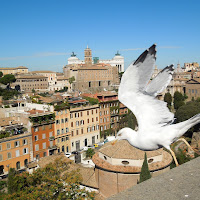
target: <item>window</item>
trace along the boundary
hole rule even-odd
[[[7,158],[10,159],[12,158],[11,153],[9,151],[7,154]]]
[[[24,148],[23,150],[23,154],[28,154],[28,148]]]
[[[57,141],[58,144],[60,142],[60,138],[58,138]]]
[[[73,122],[71,122],[71,127],[73,127]]]
[[[103,126],[100,127],[101,131],[103,131]]]
[[[46,149],[46,143],[47,142],[43,143],[43,149]]]
[[[0,161],[4,160],[3,159],[3,157],[0,153]]]
[[[36,156],[37,161],[38,159],[39,161],[39,157],[40,158],[38,154]]]
[[[14,151],[16,152],[16,157],[19,157],[20,155],[20,154],[19,150]]]
[[[53,132],[49,132],[49,137],[52,137],[53,136]]]
[[[89,81],[89,87],[91,87],[91,81]]]
[[[35,147],[35,151],[38,151],[39,149],[39,144],[36,144]]]
[[[64,146],[62,146],[62,152],[64,152]]]
[[[11,147],[11,143],[7,143],[7,149],[10,149]]]
[[[68,122],[68,118],[65,118],[65,122]]]
[[[61,123],[64,123],[64,119],[61,119]]]
[[[62,139],[61,137],[61,141],[64,142],[65,140],[64,136]]]
[[[58,128],[57,133],[57,135],[60,135],[60,130]]]
[[[0,145],[0,151],[2,151],[2,145]]]
[[[87,119],[88,124],[89,123],[89,119]]]
[[[93,110],[91,111],[92,113],[93,115]]]
[[[44,134],[46,133],[42,134],[42,139],[45,139],[46,138],[46,134]]]
[[[83,127],[81,130],[81,134],[83,134]]]
[[[47,155],[47,153],[45,152],[43,152],[43,157],[46,157]]]
[[[96,117],[96,121],[98,121],[98,117]]]
[[[34,132],[38,132],[39,128],[38,127],[34,127]]]
[[[98,111],[96,108],[96,113],[97,115]]]
[[[94,122],[94,118],[92,118],[92,122]]]
[[[102,113],[100,110],[100,115],[101,117]]]
[[[79,121],[76,121],[76,126],[79,126]]]
[[[66,137],[66,141],[69,140],[69,137]]]
[[[72,142],[72,148],[74,146],[74,142]]]
[[[97,134],[97,138],[98,140],[98,136]]]
[[[73,114],[71,112],[70,117],[71,120],[73,118]]]
[[[15,141],[15,147],[19,147],[20,144],[19,141]]]
[[[64,134],[64,129],[62,127],[61,133]]]
[[[69,131],[68,127],[67,129],[66,127],[66,133],[70,132]]]
[[[56,124],[59,124],[60,122],[60,120],[56,120]]]
[[[79,134],[77,129],[76,131],[76,135],[78,135]]]
[[[20,163],[19,160],[16,164],[16,169],[20,169]]]
[[[99,130],[99,125],[96,125],[96,130]]]
[[[75,132],[71,131],[71,135],[73,138],[74,134],[74,133]]]
[[[28,143],[27,139],[24,139],[23,141],[23,145],[27,145]]]
[[[87,111],[87,115],[89,115],[89,111]]]
[[[83,115],[81,111],[80,115],[82,118]]]

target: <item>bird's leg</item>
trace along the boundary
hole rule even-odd
[[[176,141],[182,141],[188,146],[188,150],[189,148],[193,153],[194,151],[192,147],[191,147],[187,141],[183,138],[180,138]]]
[[[171,153],[176,165],[176,166],[180,166],[179,165],[174,152],[170,149],[169,148],[170,153]]]

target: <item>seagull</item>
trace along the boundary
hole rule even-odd
[[[138,125],[138,130],[136,131],[131,129],[127,127],[120,130],[119,131],[113,144],[118,140],[126,140],[133,146],[139,149],[146,151],[150,151],[158,149],[164,147],[169,150],[172,155],[177,167],[178,163],[175,155],[173,151],[171,150],[170,145],[178,140],[182,140],[191,148],[190,146],[184,138],[180,138],[188,129],[200,122],[200,113],[191,118],[183,122],[173,124],[175,119],[174,114],[170,112],[167,106],[166,102],[156,99],[156,96],[165,89],[171,80],[174,69],[173,65],[168,66],[163,69],[153,80],[150,80],[152,76],[155,65],[156,57],[156,43],[140,55],[137,60],[130,65],[123,75],[121,81],[119,88],[118,95],[119,101],[129,108],[134,114],[137,119]]]

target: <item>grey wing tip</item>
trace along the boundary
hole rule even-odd
[[[155,58],[156,52],[156,45],[154,43],[149,49],[149,52],[152,56],[153,54]]]

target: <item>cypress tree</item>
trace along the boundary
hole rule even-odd
[[[8,176],[8,180],[7,184],[8,188],[8,193],[11,194],[17,191],[17,187],[18,187],[16,184],[15,179],[15,175],[16,177],[17,171],[14,169],[16,168],[10,168]]]
[[[140,179],[139,183],[140,183],[151,178],[151,175],[148,167],[147,158],[146,151],[145,154],[144,161],[142,166],[140,175]]]

